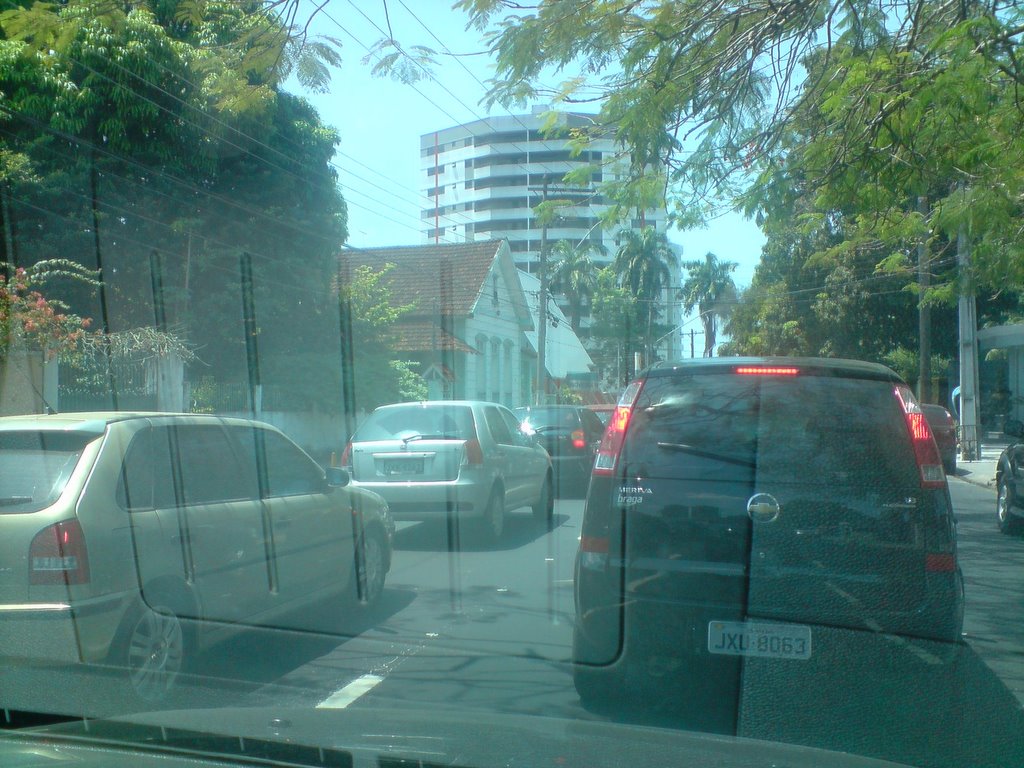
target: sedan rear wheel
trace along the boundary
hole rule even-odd
[[[1018,518],[1014,516],[1011,510],[1015,502],[1015,494],[1012,488],[1005,480],[1000,478],[997,488],[997,515],[999,528],[1002,533],[1009,534],[1017,531],[1020,526],[1020,522]]]
[[[549,474],[544,480],[538,501],[532,508],[534,518],[537,522],[550,526],[553,521],[554,513],[554,496],[552,479]]]

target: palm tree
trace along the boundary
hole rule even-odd
[[[658,232],[652,227],[639,230],[625,230],[620,233],[620,245],[612,266],[623,286],[628,289],[638,303],[636,316],[638,327],[628,334],[633,339],[644,333],[649,344],[653,321],[660,313],[657,306],[663,289],[670,282],[671,274],[668,266],[675,257],[665,234]]]
[[[559,240],[552,249],[551,253],[554,259],[554,265],[551,275],[552,288],[565,296],[569,305],[571,326],[575,334],[579,332],[584,300],[592,298],[596,284],[597,268],[591,259],[589,253],[599,248],[589,243],[577,246],[566,240]]]
[[[708,252],[702,261],[685,262],[682,266],[688,271],[688,276],[683,285],[680,294],[685,312],[690,312],[696,307],[703,327],[705,342],[703,357],[711,357],[716,343],[717,319],[726,316],[736,298],[736,286],[730,274],[739,266],[736,262],[719,260],[715,254]]]

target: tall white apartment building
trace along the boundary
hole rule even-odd
[[[665,231],[667,215],[665,208],[649,209],[615,229],[603,229],[599,216],[610,207],[599,191],[600,183],[626,177],[630,159],[611,138],[594,140],[584,152],[573,157],[568,133],[572,128],[592,126],[593,115],[561,112],[558,123],[564,129],[557,138],[541,132],[547,123],[547,107],[535,107],[531,114],[491,117],[425,134],[420,139],[421,167],[424,193],[429,203],[420,211],[425,243],[460,242],[496,238],[507,239],[517,267],[533,274],[537,269],[543,232],[533,209],[542,201],[546,183],[548,200],[567,201],[558,208],[558,219],[547,227],[548,249],[560,240],[603,247],[592,250],[589,257],[601,266],[613,261],[617,247],[616,236],[623,225],[638,229],[643,225]],[[681,319],[674,291],[667,289],[662,322],[679,325]],[[563,181],[567,172],[588,165],[595,169],[588,184],[570,187]],[[658,346],[667,357],[679,351],[677,334],[672,334]],[[681,285],[677,258],[671,266],[671,286]],[[586,317],[583,328],[590,324]]]

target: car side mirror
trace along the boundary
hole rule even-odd
[[[328,486],[333,487],[344,487],[348,485],[351,479],[348,471],[339,467],[328,467],[326,470],[326,478]]]
[[[1012,419],[1006,421],[1003,430],[1004,434],[1014,437],[1020,437],[1024,436],[1024,424],[1018,420]]]

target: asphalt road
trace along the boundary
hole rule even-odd
[[[664,701],[635,703],[595,714],[582,708],[572,684],[569,656],[573,612],[572,567],[578,543],[582,501],[558,500],[554,530],[538,527],[525,509],[510,515],[503,544],[494,550],[475,547],[468,541],[455,552],[443,525],[407,524],[397,534],[394,562],[382,602],[368,613],[338,604],[325,604],[294,622],[309,631],[254,630],[235,636],[203,654],[177,696],[159,707],[271,706],[279,709],[412,708],[613,720],[670,727],[699,728],[678,714],[686,691],[666,689]],[[730,692],[739,735],[817,746],[928,766],[1024,765],[1024,538],[1001,536],[995,525],[993,491],[951,479],[951,491],[959,522],[960,561],[966,580],[965,644],[950,646],[870,633],[815,628],[814,657],[807,663],[746,659],[739,690]],[[79,693],[65,671],[54,670],[70,710],[95,711],[97,701],[116,701],[117,676],[92,678]],[[5,692],[24,684],[11,669],[0,671]],[[50,685],[33,670],[35,691]]]

